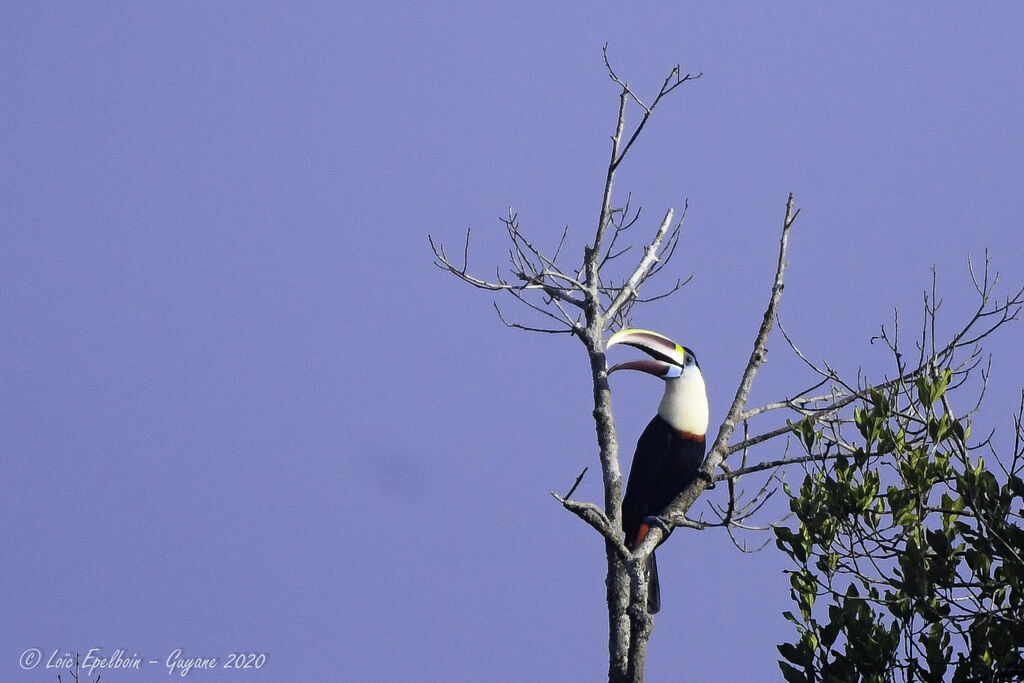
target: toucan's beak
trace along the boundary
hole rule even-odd
[[[657,360],[676,365],[681,367],[684,363],[686,352],[684,348],[665,336],[652,331],[639,329],[622,329],[611,337],[606,344],[606,348],[619,344],[624,344],[638,348]]]
[[[635,370],[645,372],[656,376],[663,379],[669,379],[681,376],[681,367],[677,365],[658,360],[651,360],[638,360],[625,362],[617,364],[609,369],[609,374],[619,370]]]
[[[683,347],[663,335],[652,331],[639,329],[623,329],[613,335],[606,344],[606,348],[619,344],[625,344],[641,350],[651,356],[652,360],[631,361],[614,365],[608,373],[625,369],[642,371],[666,379],[679,377],[684,363],[686,351]]]

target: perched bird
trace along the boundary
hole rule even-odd
[[[653,524],[667,529],[667,524],[657,515],[697,477],[705,454],[705,439],[709,416],[705,384],[694,352],[653,331],[637,329],[622,329],[609,339],[607,347],[622,344],[637,348],[650,355],[651,359],[629,361],[612,366],[609,373],[619,370],[637,370],[661,378],[665,383],[665,390],[657,412],[640,437],[632,462],[622,506],[623,526],[627,546],[632,550],[640,544]],[[655,556],[652,551],[647,563],[649,588],[647,609],[653,614],[660,610],[660,591]]]

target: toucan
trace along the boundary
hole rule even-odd
[[[705,439],[709,416],[705,383],[694,352],[653,331],[638,329],[622,329],[608,340],[606,347],[622,344],[634,347],[647,353],[652,358],[619,363],[610,369],[609,374],[619,370],[637,370],[661,378],[665,383],[665,390],[656,414],[642,433],[634,453],[622,506],[622,521],[626,546],[632,550],[641,543],[654,524],[668,531],[668,524],[659,516],[664,508],[698,476],[705,453]],[[660,610],[660,589],[654,552],[647,559],[648,586],[648,610],[652,615]]]

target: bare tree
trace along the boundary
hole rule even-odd
[[[605,354],[605,336],[627,325],[635,306],[673,295],[690,280],[678,278],[651,295],[647,292],[675,255],[686,213],[686,203],[678,219],[670,208],[647,240],[630,243],[630,230],[640,222],[641,210],[632,208],[630,194],[618,205],[612,195],[617,173],[659,105],[681,85],[701,77],[673,68],[653,98],[645,101],[612,69],[605,45],[604,64],[618,91],[618,107],[597,225],[579,263],[567,267],[563,253],[569,228],[564,231],[554,251],[548,255],[524,234],[513,210],[502,220],[509,242],[507,276],[498,268],[493,280],[473,275],[469,269],[470,232],[466,236],[460,259],[453,260],[441,243],[429,238],[437,266],[476,288],[508,294],[534,314],[537,322],[509,319],[495,302],[498,317],[509,328],[578,338],[587,353],[593,386],[593,407],[603,484],[603,504],[572,498],[586,471],[582,472],[565,495],[552,494],[556,500],[598,532],[605,541],[607,568],[606,582],[609,623],[609,681],[642,681],[653,619],[647,608],[646,560],[673,528],[724,527],[741,551],[748,547],[733,534],[739,529],[770,529],[771,524],[756,527],[747,522],[776,490],[783,467],[833,460],[838,453],[828,450],[789,456],[788,436],[813,433],[819,423],[839,425],[852,419],[842,412],[877,391],[910,381],[949,364],[950,353],[979,340],[1016,315],[1022,294],[994,306],[987,291],[978,314],[948,345],[923,350],[914,367],[900,366],[897,378],[876,383],[845,381],[827,365],[819,368],[792,347],[807,363],[813,375],[805,387],[786,398],[751,409],[746,405],[755,377],[765,360],[766,342],[774,325],[783,289],[789,234],[799,213],[790,194],[782,217],[776,271],[769,285],[763,318],[752,336],[752,351],[737,383],[733,399],[701,467],[701,475],[661,513],[668,529],[653,527],[636,549],[630,550],[623,541],[621,505],[622,481]],[[724,505],[711,508],[718,514],[716,522],[689,519],[686,512],[715,482],[726,482],[728,498]],[[787,437],[783,456],[748,465],[750,450],[779,438]],[[742,477],[759,473],[765,478],[752,496],[744,497],[736,485]],[[783,425],[758,431],[751,428],[779,410],[794,417]],[[740,452],[740,465],[731,468],[726,459]],[[637,257],[624,268],[627,255],[638,245]],[[975,365],[960,366],[958,372],[970,371]]]
[[[522,232],[515,212],[503,220],[509,239],[509,278],[498,272],[493,280],[476,277],[467,271],[470,235],[467,231],[461,266],[452,261],[443,246],[430,239],[437,265],[475,288],[507,293],[539,315],[543,325],[509,321],[495,303],[498,314],[507,326],[536,332],[573,335],[582,342],[588,356],[593,384],[593,415],[596,426],[604,494],[603,506],[570,498],[583,474],[565,497],[556,498],[605,537],[608,568],[607,584],[610,636],[610,681],[643,680],[644,653],[653,622],[646,610],[647,585],[643,569],[645,559],[657,542],[649,543],[632,554],[623,543],[621,516],[622,480],[605,356],[605,333],[622,327],[635,304],[668,296],[686,284],[680,279],[659,294],[642,299],[639,292],[670,262],[680,237],[686,210],[677,221],[669,208],[653,236],[643,246],[643,253],[626,275],[615,279],[608,274],[632,248],[624,244],[627,231],[639,222],[641,211],[631,207],[629,197],[619,207],[613,204],[613,190],[616,174],[659,105],[680,86],[699,77],[673,68],[650,104],[646,103],[612,70],[605,45],[605,63],[610,77],[619,88],[619,105],[597,225],[592,242],[584,248],[582,262],[570,268],[560,262],[566,231],[552,255],[543,254]],[[627,131],[627,113],[639,108],[640,120]],[[652,539],[661,540],[661,530],[653,532]]]

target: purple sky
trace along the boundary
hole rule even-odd
[[[192,657],[267,652],[262,672],[192,673],[201,681],[600,680],[607,670],[603,548],[597,536],[548,497],[592,466],[577,495],[595,500],[599,492],[586,360],[577,341],[504,330],[485,296],[434,270],[425,235],[432,232],[456,250],[467,225],[475,227],[471,264],[489,276],[504,250],[499,216],[515,205],[525,232],[546,248],[570,225],[568,255],[578,256],[595,225],[617,94],[600,61],[605,40],[617,71],[642,93],[652,93],[674,63],[706,75],[666,101],[620,175],[619,200],[628,188],[646,213],[636,233],[651,234],[667,207],[691,206],[673,274],[697,276],[678,297],[638,312],[635,321],[696,349],[708,382],[713,422],[723,416],[763,312],[787,192],[803,210],[793,234],[782,320],[808,355],[877,377],[889,365],[868,339],[899,305],[910,328],[934,263],[951,322],[972,305],[965,259],[990,247],[1007,286],[1024,282],[1024,59],[1021,5],[825,9],[821,4],[664,6],[580,3],[577,7],[378,2],[331,10],[314,3],[49,3],[0,8],[0,436],[3,476],[0,680],[55,682],[57,670],[19,668],[22,651],[126,651],[162,661],[177,647]],[[787,564],[773,546],[758,555],[740,555],[722,533],[679,531],[659,553],[663,603],[649,652],[649,680],[777,680],[776,644],[789,637]],[[985,425],[1004,429],[1023,377],[1018,327],[998,338]],[[625,464],[661,393],[657,381],[638,375],[613,382]],[[776,337],[752,400],[780,399],[807,379]],[[169,680],[161,664],[136,672],[102,672],[104,683]]]

